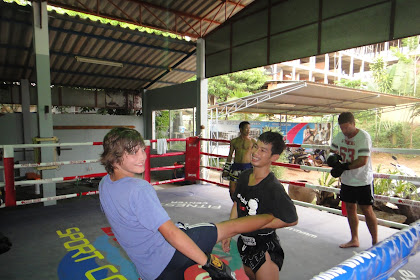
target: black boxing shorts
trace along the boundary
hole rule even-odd
[[[230,169],[229,176],[229,181],[237,182],[239,178],[239,175],[245,170],[253,168],[251,163],[233,163]]]
[[[255,236],[251,236],[241,235],[237,242],[238,250],[241,258],[244,265],[251,268],[251,269],[255,274],[266,261],[265,252],[268,252],[272,261],[279,267],[279,270],[281,270],[283,264],[284,256],[284,252],[280,244],[279,239],[274,230],[270,233],[266,234],[260,234]]]

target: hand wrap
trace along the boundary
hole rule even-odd
[[[232,164],[233,163],[227,162],[226,162],[223,169],[222,174],[222,178],[225,180],[229,180],[229,175]]]
[[[208,272],[212,280],[236,280],[236,278],[235,273],[230,270],[229,266],[228,266],[215,256],[211,254],[206,254],[208,258],[206,263],[202,268]]]

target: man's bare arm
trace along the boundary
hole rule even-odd
[[[232,140],[231,140],[229,152],[227,159],[227,162],[231,162],[233,157],[233,154],[235,150],[234,143],[235,145],[234,141],[236,139],[234,139]]]
[[[361,167],[367,164],[369,159],[369,156],[359,156],[357,159],[350,163],[349,168],[350,169],[356,169]]]
[[[277,218],[274,218],[271,222],[262,227],[263,228],[270,228],[274,229],[287,227],[296,225],[298,224],[298,220],[295,220],[297,221],[291,223],[287,223]]]
[[[207,257],[203,251],[198,247],[194,241],[189,238],[186,234],[177,227],[174,224],[171,220],[169,220],[163,224],[159,227],[159,231],[164,237],[173,247],[192,260],[199,264],[204,265],[207,261]]]

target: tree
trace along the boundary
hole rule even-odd
[[[372,72],[374,83],[374,90],[384,93],[392,93],[391,91],[392,77],[390,72],[388,68],[387,70],[387,65],[383,58],[379,56],[375,59],[373,64],[369,65]]]
[[[419,51],[419,40],[420,36],[413,36],[402,40],[403,47],[407,49],[406,54],[402,53],[400,49],[396,48],[392,49],[394,55],[399,59],[397,64],[393,65],[393,77],[391,86],[393,91],[398,93],[400,95],[418,97],[420,97],[420,87],[417,86],[420,81],[420,75],[417,75],[417,65],[420,59]],[[413,132],[417,126],[414,122],[415,118],[420,115],[420,105],[415,105],[411,111],[409,123],[410,125],[410,149],[413,145]]]
[[[216,97],[218,102],[222,102],[226,101],[230,97],[241,97],[245,96],[250,95],[259,91],[267,80],[268,78],[264,73],[264,71],[261,67],[256,69],[246,70],[210,78],[208,82],[208,94]]]
[[[391,49],[393,53],[398,59],[398,63],[392,66],[391,70],[393,75],[392,76],[392,82],[391,86],[393,91],[397,92],[399,95],[412,96],[420,97],[420,87],[417,86],[420,81],[420,77],[417,73],[417,65],[420,59],[419,51],[419,40],[420,36],[414,36],[402,40],[402,46],[407,49],[407,53],[403,53],[400,49],[395,47]]]
[[[345,79],[342,79],[335,81],[335,84],[339,86],[344,87],[358,89],[366,89],[367,84],[366,82],[362,82],[359,78],[359,80],[351,80]]]

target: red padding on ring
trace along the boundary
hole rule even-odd
[[[6,158],[6,156],[3,160],[4,165],[5,187],[5,201],[6,207],[12,206],[16,206],[16,194],[14,186],[14,158]]]

